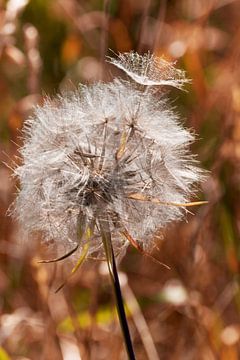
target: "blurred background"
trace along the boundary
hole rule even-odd
[[[148,51],[177,62],[178,67],[184,69],[193,82],[186,86],[186,92],[171,90],[169,95],[186,125],[196,131],[198,138],[193,148],[203,167],[210,172],[198,195],[210,201],[207,205],[192,209],[194,216],[190,214],[185,222],[173,224],[167,228],[153,250],[154,257],[170,266],[170,271],[130,247],[120,266],[123,294],[128,307],[128,317],[137,359],[166,360],[240,360],[240,301],[239,272],[240,250],[240,71],[240,0],[226,0],[40,0],[0,0],[0,297],[0,360],[77,360],[126,359],[121,333],[115,311],[111,286],[103,264],[92,260],[87,261],[56,295],[55,290],[67,277],[72,268],[72,263],[40,265],[37,260],[46,256],[46,249],[37,242],[25,242],[17,225],[6,213],[15,196],[17,183],[11,178],[13,162],[18,161],[18,147],[21,143],[20,132],[24,120],[31,114],[33,106],[41,103],[46,94],[54,95],[60,91],[75,89],[79,82],[86,83],[100,80],[109,81],[113,76],[122,74],[105,62],[105,56],[117,52],[135,50],[141,53]]]

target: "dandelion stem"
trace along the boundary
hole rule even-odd
[[[109,271],[114,291],[115,296],[118,315],[121,326],[124,339],[125,345],[129,360],[135,360],[135,356],[131,339],[124,307],[119,280],[113,249],[111,239],[111,234],[108,221],[99,221],[100,230],[104,246]]]

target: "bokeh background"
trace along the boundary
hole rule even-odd
[[[240,360],[240,298],[239,275],[240,247],[240,77],[240,0],[235,0],[41,0],[0,0],[0,296],[0,360],[49,360],[96,360],[107,359],[118,360],[126,358],[120,329],[116,316],[111,286],[103,264],[92,260],[87,261],[56,295],[55,290],[68,275],[72,267],[72,263],[40,265],[37,260],[47,255],[47,249],[35,242],[25,242],[16,223],[5,214],[15,196],[17,183],[11,176],[13,163],[19,161],[17,144],[21,144],[20,132],[23,122],[31,113],[34,105],[41,104],[45,95],[76,88],[79,82],[86,83],[101,80],[108,81],[115,75],[123,75],[105,62],[105,56],[117,52],[136,50],[141,53],[148,51],[177,62],[177,66],[185,70],[192,83],[186,86],[186,92],[171,90],[168,94],[181,115],[184,123],[199,134],[193,148],[203,167],[210,171],[198,195],[210,201],[207,205],[192,209],[194,215],[189,215],[185,222],[173,224],[165,230],[152,253],[156,258],[170,266],[170,271],[130,247],[120,266],[123,294],[128,307],[128,317],[137,359],[166,360]]]

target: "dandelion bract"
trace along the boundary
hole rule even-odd
[[[119,255],[129,242],[127,233],[147,250],[151,245],[156,231],[172,221],[181,219],[187,210],[183,204],[189,201],[195,185],[201,179],[201,173],[188,147],[195,137],[180,124],[180,119],[169,106],[158,85],[167,85],[182,87],[185,81],[183,73],[178,70],[174,70],[173,65],[152,56],[131,53],[120,55],[119,59],[110,61],[130,76],[129,81],[116,79],[109,83],[97,83],[90,86],[80,86],[78,90],[70,94],[64,94],[53,100],[48,99],[42,107],[37,107],[32,118],[27,120],[23,129],[24,144],[20,151],[23,159],[22,164],[14,170],[20,181],[20,188],[15,205],[15,212],[20,221],[29,233],[41,233],[46,241],[54,241],[58,249],[69,251],[76,246],[81,250],[88,243],[88,255],[102,254],[101,224],[107,221],[115,253]],[[169,205],[177,202],[179,206]]]

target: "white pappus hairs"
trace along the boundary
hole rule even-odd
[[[151,248],[156,231],[172,221],[181,219],[186,211],[185,204],[189,201],[196,184],[201,180],[202,175],[194,156],[190,153],[189,146],[194,139],[193,135],[181,125],[178,116],[174,113],[158,88],[165,85],[181,88],[186,81],[184,72],[175,69],[172,64],[152,55],[147,54],[142,56],[133,52],[121,54],[117,59],[110,59],[110,62],[127,73],[131,79],[127,81],[116,79],[109,83],[97,83],[90,86],[80,86],[78,90],[70,94],[58,96],[54,101],[48,99],[42,107],[36,107],[34,116],[26,121],[23,130],[24,146],[20,149],[22,164],[15,169],[15,175],[19,178],[20,188],[14,206],[14,212],[17,217],[29,234],[41,233],[44,240],[54,242],[59,252],[68,251],[76,247],[80,253],[87,243],[89,256],[97,256],[102,253],[103,246],[99,229],[102,221],[106,221],[111,232],[113,247],[116,255],[122,252],[130,241],[145,249]]]

